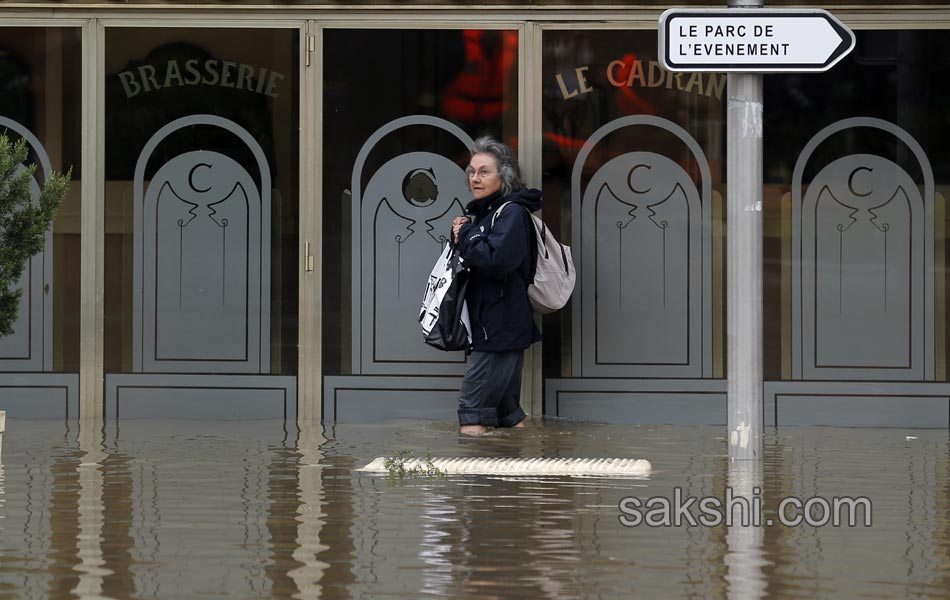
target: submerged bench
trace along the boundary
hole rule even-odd
[[[433,467],[449,475],[562,476],[615,476],[648,475],[651,469],[650,461],[639,459],[600,458],[596,459],[562,458],[436,458],[425,459],[411,458],[400,462],[403,468],[408,469]],[[378,457],[358,471],[376,473],[389,473],[385,457]]]

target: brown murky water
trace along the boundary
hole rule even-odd
[[[514,598],[729,597],[950,597],[950,462],[947,430],[797,428],[769,431],[761,469],[729,469],[722,428],[637,427],[536,421],[532,430],[461,440],[450,422],[405,422],[296,431],[274,422],[223,422],[126,421],[92,433],[64,423],[7,421],[0,471],[0,598]],[[622,526],[622,498],[712,497],[724,502],[729,494],[756,489],[748,497],[761,500],[763,519],[776,520],[782,498],[868,497],[872,525],[849,526],[689,526]],[[637,457],[650,459],[655,472],[641,479],[499,478],[479,476],[393,480],[354,471],[372,458],[410,449],[418,456]]]

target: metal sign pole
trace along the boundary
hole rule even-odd
[[[727,236],[727,311],[728,443],[730,460],[758,460],[762,458],[763,400],[762,214],[763,112],[763,82],[761,74],[729,72],[727,76]],[[761,0],[728,0],[729,7],[753,8],[763,6]]]
[[[727,185],[726,212],[728,431],[730,460],[760,460],[762,453],[764,379],[763,374],[763,255],[762,251],[763,133],[763,73],[786,72],[824,72],[854,50],[855,34],[830,13],[819,9],[765,9],[763,0],[727,0],[728,9],[668,9],[659,18],[658,55],[664,68],[674,72],[727,72]]]

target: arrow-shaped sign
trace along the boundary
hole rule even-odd
[[[816,72],[828,70],[855,47],[854,33],[826,11],[818,9],[761,9],[670,9],[661,15],[659,23],[659,55],[661,63],[670,71],[788,72]]]

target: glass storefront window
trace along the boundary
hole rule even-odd
[[[764,303],[766,380],[789,382],[777,388],[779,423],[803,414],[832,424],[946,422],[946,396],[927,386],[911,387],[907,384],[947,381],[947,283],[946,202],[950,180],[950,143],[946,137],[950,63],[942,47],[946,31],[924,30],[858,31],[856,50],[833,69],[820,75],[776,75],[765,78],[764,142],[765,146],[765,278]]]
[[[278,386],[284,391],[273,396],[286,410],[291,396],[285,384],[253,377],[227,382],[213,378],[219,374],[250,376],[294,375],[297,368],[298,234],[298,137],[299,133],[298,30],[249,29],[116,29],[106,31],[106,245],[105,368],[107,375],[107,414],[130,383],[107,374],[151,374],[149,386],[213,389]],[[243,401],[222,393],[220,400],[227,408],[215,408],[214,392],[198,394],[212,415],[246,401],[253,406],[257,396],[249,391]],[[160,403],[192,402],[178,393],[161,396]]]
[[[26,138],[30,154],[28,160],[37,165],[32,190],[35,195],[51,171],[63,173],[72,168],[71,185],[46,238],[45,249],[29,261],[20,280],[21,298],[13,334],[0,339],[0,387],[4,388],[4,410],[12,417],[76,417],[78,406],[80,267],[80,219],[82,168],[80,150],[81,104],[75,100],[81,93],[81,41],[79,28],[45,28],[3,27],[0,48],[0,127],[13,140]]]
[[[596,420],[636,422],[645,401],[695,415],[721,415],[723,364],[723,212],[725,153],[725,75],[712,73],[669,73],[658,64],[656,31],[545,30],[543,37],[543,182],[545,222],[572,246],[579,279],[569,308],[543,319],[546,414]]]

